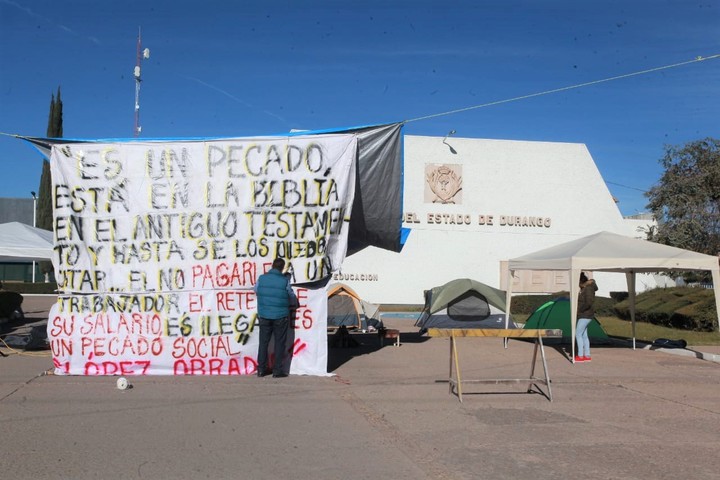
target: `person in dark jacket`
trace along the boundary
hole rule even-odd
[[[257,377],[263,377],[268,375],[268,347],[271,339],[274,335],[274,344],[275,360],[272,372],[275,378],[287,377],[287,373],[283,370],[287,338],[289,327],[291,309],[297,304],[297,298],[293,291],[288,277],[282,274],[285,264],[283,259],[278,258],[273,261],[271,270],[264,274],[259,276],[254,289],[257,297],[258,320],[260,332],[259,339]]]
[[[591,362],[590,343],[588,333],[588,327],[594,316],[594,308],[595,292],[599,289],[593,279],[588,279],[584,272],[580,272],[580,290],[578,299],[576,332],[577,350],[574,362]]]

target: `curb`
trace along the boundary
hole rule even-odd
[[[693,357],[699,359],[716,363],[720,363],[720,354],[709,353],[697,351],[690,348],[675,348],[675,349],[659,347],[654,347],[652,344],[636,340],[636,349],[641,349],[645,350],[658,351],[664,353],[689,357]],[[632,340],[612,338],[612,344],[632,347]]]
[[[664,348],[652,347],[652,345],[644,345],[642,349],[658,351],[671,354],[689,357],[692,357],[716,363],[720,363],[720,355],[716,354],[703,352],[692,350],[688,348],[682,349],[670,349]]]

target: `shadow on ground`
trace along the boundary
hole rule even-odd
[[[609,336],[607,341],[591,341],[591,350],[622,349],[632,348],[632,338],[613,336]],[[546,350],[554,350],[569,361],[572,359],[572,348],[571,343],[567,337],[562,339],[547,339],[543,341],[544,346]],[[656,347],[651,347],[649,343],[640,340],[636,340],[636,348],[642,348],[649,347],[652,351]],[[517,342],[532,343],[536,340],[530,338],[518,338],[512,340]]]
[[[4,319],[0,320],[0,347],[29,351],[48,350],[49,346],[47,339],[47,317],[33,317],[34,312],[28,312],[24,318],[14,319]],[[5,354],[0,351],[0,355],[5,356]]]
[[[334,333],[328,333],[328,373],[333,372],[341,366],[359,356],[371,354],[378,351],[383,348],[395,348],[393,345],[394,340],[388,339],[381,339],[377,333],[364,333],[359,332],[350,334],[350,338],[355,341],[352,346],[333,346],[332,337]],[[426,336],[422,336],[419,332],[401,332],[400,344],[412,344],[423,343],[431,339]]]

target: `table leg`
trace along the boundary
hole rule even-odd
[[[545,376],[545,380],[548,391],[549,400],[552,402],[552,396],[551,385],[547,366],[546,359],[544,352],[544,347],[542,337],[538,337],[543,365],[544,372]]]
[[[449,388],[449,393],[453,395],[453,385],[454,379],[453,375],[454,355],[454,337],[451,336],[449,344],[450,348],[449,355],[449,382],[448,380]]]
[[[462,404],[462,386],[461,375],[459,365],[459,361],[456,342],[455,337],[451,337],[452,352],[452,356],[454,360],[454,363],[456,375],[456,382],[458,398]]]

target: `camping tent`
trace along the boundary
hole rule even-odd
[[[54,242],[53,232],[33,227],[18,222],[0,223],[0,262],[24,262],[43,261],[50,260],[53,254]]]
[[[512,292],[513,272],[517,270],[566,270],[570,272],[571,330],[574,339],[577,310],[577,304],[580,274],[582,270],[625,273],[628,287],[633,339],[633,348],[635,348],[635,273],[658,272],[672,270],[704,270],[712,273],[717,311],[720,313],[720,266],[716,257],[607,232],[600,232],[595,234],[509,260],[508,269],[507,307],[509,312]],[[575,355],[575,343],[572,341],[572,359]]]
[[[453,280],[443,285],[425,291],[425,302],[423,310],[415,325],[423,330],[431,328],[505,328],[507,322],[508,328],[515,328],[514,324],[505,314],[505,292],[474,280],[465,278]]]
[[[327,323],[328,327],[337,327],[344,326],[358,330],[367,328],[368,320],[375,319],[379,311],[379,306],[372,304],[361,299],[356,292],[346,285],[341,283],[337,283],[328,286],[327,315]]]
[[[562,342],[573,341],[572,331],[570,308],[570,299],[565,297],[560,297],[545,303],[537,308],[527,319],[524,328],[529,329],[562,329]],[[601,342],[604,343],[609,341],[608,335],[596,319],[592,319],[588,327],[588,335],[591,341],[595,343]],[[548,339],[548,343],[552,340],[553,339]]]

